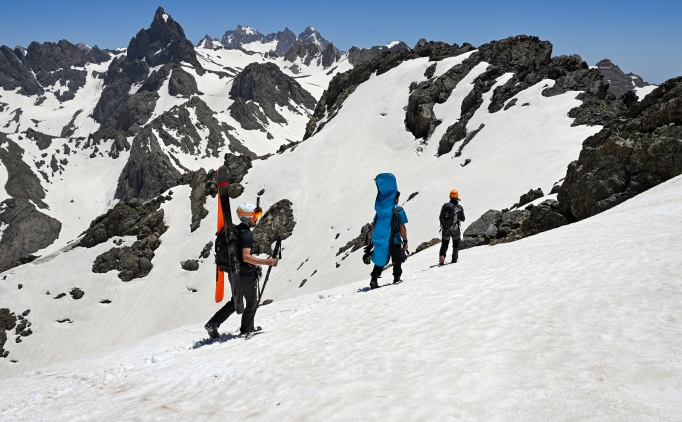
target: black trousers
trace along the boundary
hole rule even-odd
[[[393,273],[394,281],[399,280],[402,273],[402,263],[400,258],[401,254],[402,245],[392,243],[390,247],[390,253],[391,261],[393,264]],[[372,280],[375,280],[380,277],[382,272],[384,268],[379,266],[375,265],[371,273]]]
[[[241,286],[243,295],[246,301],[244,311],[242,315],[241,326],[241,331],[245,331],[254,329],[254,320],[257,303],[257,281],[255,276],[242,274],[240,277]],[[224,322],[231,314],[235,312],[235,306],[232,298],[209,320],[217,326],[218,326]]]
[[[442,257],[446,257],[450,239],[451,236],[447,235],[443,235],[442,240],[439,256]],[[453,262],[458,260],[458,255],[460,239],[459,236],[452,236],[453,244],[452,260]]]

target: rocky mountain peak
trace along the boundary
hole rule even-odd
[[[303,42],[312,44],[316,46],[319,52],[323,52],[327,47],[330,43],[328,40],[324,39],[320,33],[311,26],[308,26],[304,31],[299,34],[298,39]]]
[[[650,85],[639,76],[631,72],[627,73],[623,72],[619,66],[614,64],[610,59],[606,58],[597,62],[596,66],[603,75],[605,80],[609,85],[609,91],[619,96],[635,88],[639,88]]]
[[[166,13],[162,7],[158,7],[151,25],[148,29],[141,29],[136,36],[132,38],[129,44],[127,52],[127,56],[129,60],[139,59],[143,59],[151,66],[155,66],[172,62],[177,63],[184,61],[193,65],[198,68],[202,68],[196,57],[193,45],[186,37],[183,29],[170,15]]]
[[[197,44],[197,47],[201,47],[216,50],[222,48],[223,48],[223,46],[220,42],[220,40],[216,38],[212,38],[208,35],[204,35],[206,36]]]
[[[77,44],[76,45],[77,48],[85,54],[86,53],[90,51],[92,49],[88,45],[81,41]]]
[[[241,49],[243,44],[248,44],[254,42],[264,42],[266,37],[256,29],[246,26],[238,25],[235,30],[230,30],[226,31],[221,40],[222,44],[229,49]]]

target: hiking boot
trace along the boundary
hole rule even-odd
[[[451,263],[456,263],[459,261],[455,258],[452,258]]]
[[[214,339],[220,336],[219,332],[218,331],[218,326],[216,326],[213,322],[209,321],[204,327],[211,338]]]
[[[398,284],[402,282],[402,280],[398,278],[399,279],[394,279],[393,284]]]
[[[376,279],[372,279],[370,282],[370,286],[369,284],[370,289],[374,289],[378,288],[378,283]]]
[[[437,265],[442,266],[444,265],[445,258],[444,256],[440,256],[439,259],[439,264]]]

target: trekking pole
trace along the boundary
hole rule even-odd
[[[262,299],[264,290],[267,284],[272,268],[272,266],[270,266],[267,271],[263,286],[259,293],[258,302],[256,309],[259,307]],[[274,251],[273,255],[277,260],[281,259],[281,239],[278,238],[276,242]]]

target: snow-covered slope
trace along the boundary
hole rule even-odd
[[[370,268],[360,263],[360,252],[337,255],[340,248],[359,235],[361,227],[371,221],[376,190],[372,179],[380,172],[396,173],[403,203],[412,192],[420,193],[404,206],[409,219],[408,234],[413,250],[420,243],[439,236],[437,215],[451,188],[458,189],[470,222],[488,209],[512,205],[521,193],[539,186],[546,191],[565,174],[565,165],[577,156],[583,139],[597,131],[599,127],[572,126],[566,112],[580,103],[572,92],[552,97],[541,96],[542,88],[554,81],[543,81],[517,95],[518,100],[532,104],[490,114],[485,103],[472,118],[473,125],[483,121],[486,126],[457,159],[449,155],[435,157],[436,143],[423,144],[404,129],[404,110],[411,82],[424,80],[424,70],[433,63],[424,58],[409,61],[360,85],[324,129],[297,147],[265,160],[256,160],[243,182],[245,193],[232,203],[255,201],[256,193],[263,189],[262,204],[266,209],[281,198],[292,201],[296,226],[292,236],[283,243],[283,259],[274,272],[266,297],[276,301],[345,284],[366,278]],[[212,303],[214,272],[211,258],[202,261],[197,272],[182,271],[180,261],[197,258],[203,246],[213,239],[213,223],[217,206],[214,198],[207,198],[208,214],[197,231],[190,232],[189,187],[173,187],[173,201],[162,205],[169,231],[160,237],[162,244],[152,260],[153,268],[149,275],[123,284],[114,273],[96,274],[91,271],[95,257],[112,247],[116,238],[90,249],[79,248],[45,257],[7,273],[3,282],[0,306],[10,306],[13,311],[32,310],[33,334],[18,347],[9,349],[17,364],[5,367],[13,373],[174,328],[182,321],[199,322],[206,318],[205,305]],[[472,87],[471,81],[486,68],[485,64],[475,67],[437,112],[445,117],[455,113]],[[86,292],[78,302],[69,298],[53,299],[57,293],[65,293],[76,286]],[[149,302],[156,302],[173,311],[173,316],[157,311]],[[107,337],[84,337],[82,333],[106,331]],[[427,260],[436,262],[435,250],[422,252]],[[53,343],[54,336],[69,340],[57,348]],[[437,64],[454,67],[459,63],[450,59]],[[466,157],[473,161],[465,167],[460,166]],[[56,323],[68,317],[73,323]],[[508,76],[502,75],[497,83],[503,83]],[[111,304],[99,304],[103,300],[112,300]]]
[[[0,386],[0,418],[11,421],[125,419],[224,420],[226,415],[245,420],[307,419],[312,420],[583,420],[676,420],[682,412],[682,367],[677,356],[682,343],[681,283],[682,227],[678,211],[682,206],[682,177],[678,177],[593,218],[510,244],[462,251],[459,264],[429,269],[432,259],[426,254],[408,259],[404,283],[364,293],[362,281],[270,305],[259,310],[257,320],[265,332],[246,342],[233,336],[238,321],[229,319],[220,340],[209,344],[200,324],[192,324],[131,344],[55,364],[3,382]],[[147,305],[173,318],[188,308],[171,308],[153,300]],[[215,307],[203,305],[200,310],[207,318]],[[90,336],[107,336],[107,331],[93,331]]]
[[[489,114],[487,104],[493,90],[484,95],[484,103],[470,121],[470,127],[486,126],[456,158],[451,154],[436,157],[437,141],[422,144],[405,129],[404,119],[410,83],[425,80],[424,71],[434,63],[422,58],[405,62],[395,68],[360,85],[344,103],[337,116],[318,133],[295,149],[261,162],[254,162],[254,167],[246,177],[245,199],[253,198],[263,188],[263,202],[266,206],[284,198],[291,200],[297,225],[292,236],[283,244],[287,260],[278,271],[286,282],[273,287],[269,294],[276,299],[332,287],[350,279],[367,278],[370,268],[361,264],[360,253],[336,255],[340,248],[359,235],[362,226],[372,221],[376,189],[373,180],[378,173],[390,172],[396,175],[403,205],[408,217],[408,239],[413,250],[422,242],[438,237],[438,214],[451,189],[457,189],[470,222],[489,209],[509,207],[528,189],[540,187],[546,192],[564,176],[567,163],[577,157],[584,139],[600,129],[596,126],[572,126],[568,111],[580,104],[575,91],[548,98],[541,95],[543,89],[555,81],[542,81],[517,95],[518,102],[531,104]],[[439,133],[457,120],[462,101],[473,87],[471,82],[488,66],[484,63],[474,68],[460,83],[446,102],[433,108],[444,120],[430,138],[439,139]],[[452,67],[469,57],[468,53],[437,64]],[[497,81],[501,86],[509,77],[504,74]],[[416,192],[420,193],[406,204],[407,196]],[[424,252],[436,262],[436,252]],[[465,159],[470,159],[471,163],[462,168]],[[306,279],[305,286],[297,288]]]

